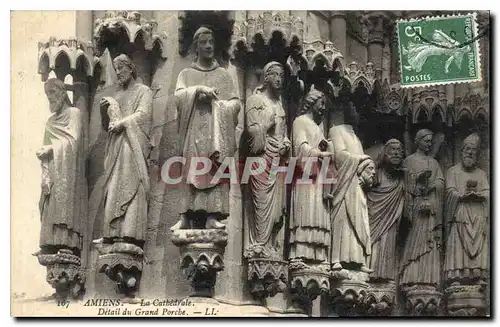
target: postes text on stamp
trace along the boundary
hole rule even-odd
[[[465,15],[460,15],[432,17],[428,17],[410,20],[401,20],[397,22],[398,44],[400,56],[400,74],[402,87],[413,87],[468,82],[476,82],[481,80],[480,57],[476,18],[476,14],[472,13]]]

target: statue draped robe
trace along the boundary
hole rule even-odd
[[[440,280],[440,269],[439,246],[442,241],[441,236],[441,229],[443,206],[444,180],[441,168],[436,160],[432,157],[415,153],[405,158],[404,165],[407,170],[405,174],[405,212],[411,224],[410,230],[406,241],[402,257],[402,273],[400,281],[400,285],[423,284],[429,284],[438,285]],[[419,189],[418,176],[425,172],[429,172],[428,184],[424,188],[436,187],[428,195],[424,195]],[[421,208],[430,208],[430,215],[422,215]]]
[[[220,219],[226,218],[229,214],[229,193],[230,187],[229,182],[223,181],[212,183],[212,179],[216,172],[217,165],[227,157],[234,156],[236,149],[236,129],[238,113],[240,108],[238,97],[232,79],[226,70],[214,62],[211,68],[205,69],[195,63],[180,72],[177,81],[175,94],[178,114],[179,147],[180,155],[187,160],[182,169],[183,181],[191,181],[183,184],[183,194],[180,209],[181,214],[189,212],[201,211],[218,214]],[[220,162],[215,164],[210,172],[193,180],[188,179],[188,173],[191,159],[198,157],[210,158],[214,153],[219,153]],[[218,89],[218,100],[214,100],[209,103],[200,101],[195,89],[201,85]]]
[[[330,245],[330,223],[327,208],[323,199],[323,188],[322,177],[317,170],[312,170],[310,176],[313,183],[303,184],[298,184],[296,180],[292,193],[292,203],[290,225],[290,258],[302,258],[309,261],[320,262],[328,261],[328,249]],[[320,142],[325,141],[321,128],[310,118],[306,115],[301,115],[294,120],[292,127],[292,139],[294,156],[296,156],[298,168],[304,170],[306,162],[302,160],[309,158],[314,158],[319,151],[319,146]]]
[[[386,279],[395,280],[397,271],[396,260],[396,239],[399,223],[402,216],[404,204],[404,178],[403,174],[397,175],[397,171],[392,177],[385,167],[380,167],[376,173],[376,183],[366,194],[368,207],[372,248],[371,253],[369,266],[373,271],[369,278],[376,279]]]
[[[85,177],[85,170],[86,146],[84,142],[83,120],[80,110],[74,107],[69,107],[51,115],[46,124],[43,146],[51,145],[53,149],[52,158],[43,158],[42,163],[42,191],[39,204],[41,217],[40,247],[51,246],[58,248],[67,248],[79,251],[82,247],[82,238],[86,232],[85,225],[87,217],[87,185]]]
[[[103,116],[108,117],[110,122],[125,119],[125,128],[121,132],[109,134],[106,150],[103,175],[99,179],[91,195],[91,223],[95,222],[95,217],[103,215],[102,236],[106,238],[130,238],[141,242],[145,240],[147,224],[147,213],[148,197],[150,189],[147,165],[147,159],[151,150],[149,138],[152,121],[152,93],[148,87],[136,82],[132,82],[126,90],[119,90],[113,98],[106,98],[110,104]]]
[[[257,156],[265,160],[266,166],[265,171],[257,175],[251,175],[249,180],[254,211],[249,218],[249,246],[260,245],[267,249],[274,250],[272,235],[274,226],[280,219],[284,205],[285,188],[283,174],[278,174],[276,178],[271,177],[272,162],[280,163],[279,149],[287,139],[286,117],[281,100],[273,102],[261,93],[257,93],[248,99],[246,107],[246,123],[249,136],[249,148],[251,157]],[[276,126],[270,127],[272,115],[276,115]]]
[[[488,233],[489,223],[488,218],[489,200],[489,186],[486,174],[483,170],[477,168],[470,172],[464,171],[461,164],[457,164],[449,169],[446,175],[446,198],[447,240],[445,266],[446,278],[451,279],[474,278],[488,278],[488,258],[489,254],[488,241]],[[477,182],[476,192],[485,197],[487,200],[480,202],[462,202],[459,198],[460,194],[464,194],[468,191],[466,185],[469,180]]]
[[[371,252],[371,246],[367,202],[365,194],[361,186],[357,172],[361,157],[364,153],[361,143],[350,125],[339,125],[331,128],[329,132],[329,138],[333,143],[335,154],[335,163],[337,172],[337,181],[333,188],[333,199],[331,203],[331,211],[330,213],[332,230],[331,261],[333,263],[338,262],[362,264],[368,265],[367,258]]]

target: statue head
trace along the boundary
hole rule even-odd
[[[462,164],[466,169],[470,169],[476,166],[479,153],[480,137],[475,133],[468,135],[463,142],[461,150],[461,158]]]
[[[284,70],[283,65],[275,61],[272,61],[265,65],[264,70],[264,87],[268,87],[275,91],[280,91],[282,87],[284,80]]]
[[[125,54],[121,54],[113,60],[113,66],[115,70],[117,76],[118,84],[121,86],[127,85],[133,79],[135,80],[137,77],[137,70],[135,65],[131,59]]]
[[[323,92],[313,89],[308,92],[308,93],[304,99],[300,110],[299,115],[307,114],[311,113],[313,119],[318,126],[323,121],[325,113],[326,108],[325,106],[326,102],[326,98]]]
[[[382,159],[384,164],[396,167],[401,165],[403,160],[403,152],[404,154],[403,144],[399,140],[395,139],[389,139],[385,144],[383,150],[383,157]]]
[[[363,186],[367,187],[371,187],[375,182],[375,163],[370,159],[366,159],[359,164],[359,168],[361,171],[361,179],[363,182]]]
[[[416,134],[415,139],[415,143],[417,147],[417,149],[424,153],[424,154],[428,154],[431,150],[432,146],[433,132],[427,129],[420,129]]]
[[[195,49],[197,59],[207,62],[213,60],[214,56],[214,42],[213,31],[206,27],[200,27],[195,33],[193,39],[193,45]]]
[[[65,87],[64,82],[56,78],[51,78],[46,81],[44,87],[45,92],[49,102],[50,107],[50,111],[53,113],[58,112],[63,109],[65,104],[69,106],[72,104],[68,96],[67,91]]]

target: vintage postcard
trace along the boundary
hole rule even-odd
[[[11,11],[12,136],[11,315],[17,317],[283,317],[490,317],[491,247],[490,150],[492,146],[490,110],[490,13],[486,11],[189,11]]]

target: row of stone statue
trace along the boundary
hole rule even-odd
[[[474,134],[465,139],[460,163],[449,169],[445,179],[437,161],[429,155],[432,145],[432,131],[418,130],[415,139],[417,151],[404,160],[402,143],[394,139],[388,141],[378,159],[374,161],[366,154],[353,128],[359,118],[353,105],[347,105],[335,113],[334,123],[326,138],[321,127],[325,114],[326,95],[313,88],[304,96],[289,139],[287,135],[286,115],[280,93],[284,80],[284,66],[277,62],[270,62],[264,68],[264,81],[247,100],[244,109],[244,139],[248,156],[262,158],[267,165],[260,174],[250,175],[249,186],[253,211],[249,216],[245,257],[284,260],[284,254],[278,251],[276,245],[283,240],[276,236],[283,225],[286,187],[280,176],[275,177],[271,167],[277,161],[285,164],[295,156],[299,170],[306,171],[305,158],[316,158],[336,180],[334,184],[322,181],[323,175],[313,169],[311,175],[313,182],[308,184],[293,184],[289,223],[289,259],[299,260],[308,266],[329,263],[332,271],[345,269],[369,274],[372,280],[396,280],[399,271],[401,285],[411,286],[421,284],[439,287],[441,278],[440,249],[444,246],[443,233],[447,237],[445,268],[447,278],[454,281],[484,280],[488,275],[488,208],[489,188],[485,172],[476,167],[479,145],[479,138]],[[132,296],[137,289],[142,268],[150,188],[147,162],[151,150],[150,137],[152,122],[152,93],[148,87],[136,81],[137,72],[132,61],[123,53],[113,60],[119,86],[115,95],[100,100],[103,129],[109,132],[103,173],[89,197],[85,177],[86,135],[80,110],[71,106],[63,82],[56,79],[47,80],[45,88],[52,114],[47,123],[43,148],[36,154],[42,163],[42,194],[40,204],[42,227],[38,257],[40,263],[47,266],[51,284],[64,295],[71,291],[74,296],[83,293],[84,275],[80,269],[93,264],[85,262],[92,243],[97,243],[100,252],[98,268],[116,283],[121,293]],[[178,125],[177,154],[187,159],[205,157],[218,167],[236,152],[236,124],[242,106],[231,76],[214,60],[214,41],[212,31],[201,27],[195,34],[196,60],[179,74],[175,91]],[[223,220],[229,219],[230,183],[211,183],[216,171],[211,170],[201,177],[182,185],[184,191],[179,200],[180,221],[171,228],[178,238],[189,238],[178,233],[188,229],[203,229],[224,232]],[[411,224],[399,269],[396,260],[396,241],[399,223],[404,216]]]

